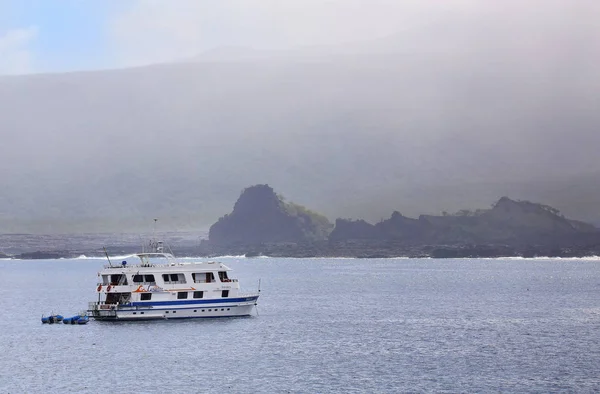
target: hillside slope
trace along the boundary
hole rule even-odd
[[[465,21],[455,20],[410,31],[378,41],[312,51],[300,50],[289,56],[208,58],[193,62],[122,70],[0,78],[0,133],[6,144],[0,157],[3,191],[0,195],[0,231],[129,231],[143,229],[157,215],[169,229],[206,228],[222,214],[246,184],[273,183],[292,200],[301,201],[330,217],[355,217],[375,221],[398,209],[410,216],[484,205],[501,194],[550,203],[571,217],[600,222],[597,182],[600,167],[595,148],[600,145],[600,114],[597,110],[600,82],[594,59],[600,59],[600,36],[597,25],[578,20],[566,30],[563,21],[501,15],[480,15],[470,30],[463,30]],[[536,35],[524,36],[534,28]]]

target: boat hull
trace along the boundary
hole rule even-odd
[[[257,297],[251,297],[250,301],[236,304],[214,303],[215,304],[205,303],[194,305],[162,305],[145,307],[143,306],[121,306],[117,308],[109,309],[101,309],[95,308],[88,310],[88,315],[98,321],[132,321],[155,320],[187,319],[196,318],[218,318],[247,316],[251,315],[256,302]]]

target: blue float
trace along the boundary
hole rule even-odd
[[[52,315],[46,316],[42,315],[41,320],[42,323],[45,324],[51,324],[59,322],[63,320],[63,316],[58,314],[56,315]]]
[[[89,317],[86,315],[78,315],[67,318],[66,317],[63,321],[64,324],[85,324],[89,322]]]

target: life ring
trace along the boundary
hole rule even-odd
[[[108,285],[107,290],[108,293],[111,289],[113,287],[110,285]]]
[[[97,289],[97,290],[99,293],[102,289],[102,285],[100,284]]]

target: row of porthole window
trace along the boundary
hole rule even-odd
[[[140,300],[143,301],[147,301],[152,299],[152,293],[150,292],[144,292],[146,293],[141,293]],[[194,291],[192,295],[194,299],[204,298],[203,295],[203,291]],[[177,299],[188,299],[188,292],[178,292],[177,295]],[[229,297],[229,290],[222,290],[221,293],[221,297],[225,298]]]
[[[219,310],[223,311],[227,310],[228,311],[231,309],[229,308],[222,308]],[[203,309],[202,308],[201,312],[205,312],[207,310]],[[212,310],[213,309],[208,309],[208,312],[211,312]],[[177,313],[177,311],[172,311],[173,314]],[[215,308],[215,311],[217,311],[220,309]],[[133,312],[134,315],[138,314],[136,313],[138,312]],[[197,312],[199,310],[194,310],[194,312]],[[171,311],[167,311],[164,313],[168,313]],[[144,312],[140,312],[140,314],[144,314]]]

